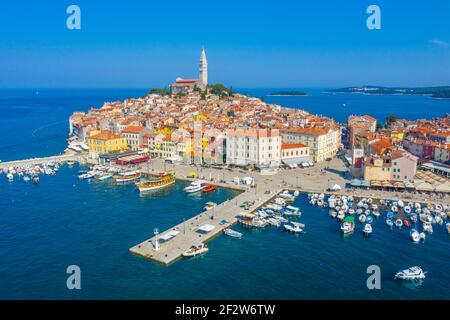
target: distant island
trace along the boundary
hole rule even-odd
[[[367,86],[363,86],[361,87],[349,87],[331,90],[328,92],[337,93],[356,93],[360,94],[383,95],[428,95],[434,98],[450,98],[450,86],[430,87],[418,87],[414,88],[396,87]]]
[[[279,92],[270,93],[269,96],[306,96],[307,94],[307,93],[299,91],[277,91]]]

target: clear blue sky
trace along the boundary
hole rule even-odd
[[[42,1],[4,0],[0,6],[0,87],[150,87],[167,85],[178,76],[187,78],[196,76],[201,47],[205,45],[209,64],[210,82],[219,82],[236,87],[327,87],[368,84],[405,86],[450,85],[450,0],[408,1],[356,0],[234,1],[174,0],[168,1],[138,0],[116,1],[90,0],[52,0]],[[380,5],[382,12],[382,30],[372,32],[366,28],[366,8],[371,4]],[[82,30],[71,31],[66,28],[66,8],[71,4],[80,5],[82,15]]]

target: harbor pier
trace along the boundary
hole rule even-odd
[[[18,160],[5,162],[0,162],[0,171],[4,168],[18,167],[33,166],[45,164],[51,162],[61,162],[76,161],[80,161],[80,157],[76,155],[65,154],[61,155],[39,158],[34,158],[22,160]]]
[[[237,215],[245,210],[239,206],[246,201],[254,202],[247,212],[255,211],[276,196],[282,190],[266,190],[253,188],[240,194],[234,198],[226,201],[209,210],[203,212],[135,246],[129,249],[131,252],[164,265],[168,265],[181,258],[183,253],[187,250],[194,244],[198,242],[206,242],[221,234],[223,230],[237,223]],[[162,241],[163,237],[173,231],[178,231],[177,235],[166,241]],[[210,232],[201,232],[200,227],[206,225],[215,227]]]

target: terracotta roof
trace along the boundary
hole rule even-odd
[[[101,131],[101,132],[97,134],[90,137],[90,139],[103,140],[107,140],[123,138],[121,135],[113,134],[109,131]]]
[[[143,126],[129,126],[127,127],[123,130],[121,131],[124,133],[140,133],[146,128]]]

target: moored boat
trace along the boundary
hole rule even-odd
[[[426,275],[425,277],[426,272],[424,272],[419,266],[416,266],[397,272],[394,278],[396,279],[407,280],[421,280],[425,279]]]
[[[365,235],[369,235],[372,234],[372,225],[370,223],[366,223],[364,226],[364,227],[363,231]]]
[[[229,228],[227,228],[223,230],[224,234],[228,235],[229,236],[234,238],[238,238],[241,239],[243,235],[242,234],[242,233],[236,231]]]
[[[135,181],[140,179],[141,177],[141,173],[138,171],[131,171],[127,172],[120,173],[115,177],[115,181],[118,183],[123,183]]]
[[[346,233],[347,234],[353,233],[355,226],[354,218],[353,216],[349,216],[344,219],[344,221],[341,226],[341,230],[345,236]]]
[[[191,248],[181,254],[185,257],[190,257],[202,254],[207,252],[208,251],[208,247],[204,244],[200,242],[191,246]]]
[[[206,183],[202,181],[197,180],[197,181],[192,182],[188,187],[184,188],[184,191],[187,193],[194,193],[202,190],[206,187]]]
[[[168,172],[170,173],[160,173],[160,174],[156,179],[139,184],[138,187],[140,192],[145,192],[160,189],[166,187],[175,183],[175,178],[173,172]]]

